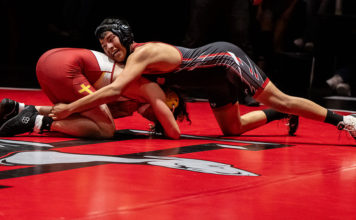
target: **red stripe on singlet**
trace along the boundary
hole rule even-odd
[[[116,66],[116,62],[115,62],[112,69],[111,74],[110,82],[112,83],[113,81],[114,71]]]
[[[266,78],[266,79],[263,84],[262,87],[259,88],[253,96],[253,98],[255,98],[259,96],[265,88],[270,80],[268,79],[270,78]]]
[[[197,58],[211,57],[217,56],[226,55],[230,56],[230,54],[225,52],[221,53],[212,54],[202,55]],[[196,59],[196,58],[183,58],[183,61],[188,61]]]

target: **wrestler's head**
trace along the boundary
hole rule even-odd
[[[116,18],[107,18],[96,28],[95,33],[96,37],[98,38],[105,53],[111,58],[116,61],[121,63],[125,62],[130,53],[130,47],[134,40],[132,29],[126,21]]]
[[[173,113],[175,119],[180,122],[185,121],[191,123],[191,121],[189,117],[189,113],[187,111],[186,104],[183,97],[182,97],[178,91],[162,86],[161,86],[166,95],[166,99],[165,101],[168,107],[170,108]],[[157,119],[150,105],[147,104],[142,106],[138,109],[138,113],[140,114],[147,119],[155,123],[153,127],[151,127],[151,132],[154,134],[164,134],[164,130],[163,127]]]

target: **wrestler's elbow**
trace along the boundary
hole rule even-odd
[[[111,85],[107,87],[107,93],[106,97],[108,97],[108,102],[115,101],[122,95],[122,90],[119,88],[115,86]]]
[[[170,138],[170,139],[174,139],[175,140],[180,139],[181,134],[179,129],[169,129],[169,131],[166,131],[166,136]]]

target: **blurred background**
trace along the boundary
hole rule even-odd
[[[101,51],[100,45],[94,35],[95,28],[105,17],[116,16],[126,19],[133,28],[136,42],[159,41],[182,46],[195,47],[216,41],[229,41],[239,46],[261,67],[277,86],[288,93],[301,96],[321,96],[335,94],[346,96],[351,96],[356,93],[355,51],[356,47],[356,0],[350,0],[189,0],[157,1],[108,1],[104,0],[20,1],[1,0],[1,38],[2,46],[0,64],[1,77],[0,87],[39,88],[35,73],[36,62],[43,53],[51,48],[66,47],[86,48]]]

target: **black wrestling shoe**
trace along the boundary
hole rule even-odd
[[[0,106],[0,127],[8,120],[12,118],[18,114],[19,107],[19,103],[13,100],[6,98],[5,98],[1,101]]]
[[[0,128],[0,136],[5,137],[13,136],[19,134],[21,134],[27,132],[32,132],[35,124],[35,121],[36,117],[39,113],[34,106],[30,105],[31,106],[28,106],[21,112],[16,116],[10,119],[3,124]]]
[[[299,123],[299,116],[295,115],[288,115],[287,119],[288,133],[291,136],[295,136],[295,132],[297,131]]]

